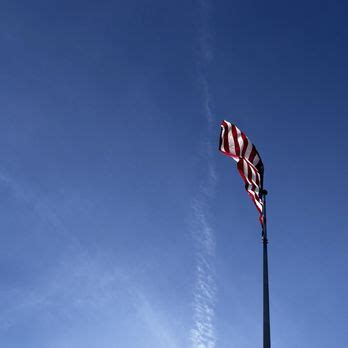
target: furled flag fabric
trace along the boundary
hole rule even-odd
[[[231,157],[237,161],[237,168],[245,183],[246,189],[253,201],[260,214],[261,225],[263,222],[263,202],[262,198],[263,182],[263,176],[264,170],[261,158],[256,148],[250,141],[244,133],[239,130],[236,126],[225,120],[221,124],[221,130],[219,150],[226,155]]]

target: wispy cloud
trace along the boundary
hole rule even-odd
[[[195,241],[196,267],[196,275],[193,304],[194,314],[194,326],[191,331],[190,337],[193,348],[215,348],[217,340],[215,326],[215,309],[217,298],[217,290],[215,278],[215,268],[214,264],[215,254],[215,237],[214,232],[209,221],[209,200],[212,198],[217,180],[216,172],[212,158],[212,145],[207,141],[204,145],[207,168],[207,176],[203,179],[198,192],[192,204],[192,233]],[[207,67],[213,56],[213,51],[211,42],[212,38],[208,22],[211,5],[209,1],[201,0],[199,10],[201,20],[199,38],[199,56],[197,65],[198,77],[198,81],[201,87],[203,104],[204,115],[210,131],[212,130],[214,123],[214,117],[212,109],[212,98],[206,73]]]
[[[49,337],[45,337],[44,333],[37,338],[41,341],[48,339],[50,347],[83,347],[87,342],[86,330],[92,322],[94,326],[92,334],[94,339],[101,339],[104,343],[101,347],[111,346],[122,338],[122,332],[118,329],[123,321],[127,321],[127,330],[134,330],[132,339],[137,342],[142,342],[141,334],[147,336],[146,344],[152,341],[152,346],[159,347],[178,348],[179,345],[173,332],[166,312],[161,310],[151,296],[145,292],[129,271],[109,264],[102,255],[92,255],[85,251],[72,248],[58,264],[55,270],[43,275],[41,281],[28,289],[22,289],[0,292],[1,305],[0,326],[0,334],[24,322],[32,322],[35,328],[51,327],[57,326],[57,330],[49,331]]]
[[[46,346],[55,348],[70,347],[85,347],[88,340],[86,330],[92,322],[96,325],[93,334],[94,339],[100,338],[106,344],[100,347],[110,346],[121,339],[122,333],[118,328],[122,322],[128,330],[135,330],[132,340],[142,342],[141,335],[146,336],[146,344],[150,344],[154,347],[178,348],[180,345],[176,336],[172,331],[171,316],[165,311],[151,294],[143,288],[134,272],[119,264],[115,266],[117,262],[103,250],[98,250],[95,246],[92,253],[76,238],[68,232],[58,208],[49,200],[33,192],[0,170],[0,185],[8,188],[11,195],[15,199],[28,205],[37,219],[54,228],[54,233],[67,243],[55,264],[42,271],[33,281],[24,285],[0,290],[0,334],[5,334],[18,327],[24,322],[31,323],[38,333],[37,339],[41,342],[49,341]],[[50,330],[46,337],[44,328]]]
[[[138,315],[142,318],[142,320],[147,327],[152,333],[160,346],[168,348],[179,348],[177,341],[169,326],[165,317],[162,312],[155,307],[144,295],[145,294],[138,291],[140,290],[135,290],[133,298]]]
[[[60,202],[58,203],[47,195],[37,192],[30,188],[30,185],[26,184],[17,180],[2,169],[0,169],[0,186],[7,188],[13,198],[19,202],[25,204],[31,211],[37,220],[44,223],[52,228],[54,232],[59,235],[62,239],[66,239],[69,243],[69,245],[74,245],[77,247],[81,247],[81,243],[76,236],[68,231],[63,220],[59,215],[57,211],[59,205],[64,205],[68,202]],[[80,198],[78,195],[75,196],[71,193],[65,198],[73,201],[75,206],[91,209],[92,203],[88,200]]]
[[[196,250],[196,281],[194,293],[194,300],[193,304],[194,310],[194,327],[191,331],[191,341],[194,348],[214,348],[216,343],[216,338],[214,322],[215,320],[216,288],[214,262],[215,252],[215,240],[214,233],[208,221],[206,209],[206,203],[204,199],[205,195],[201,193],[199,197],[194,201],[192,206],[194,214],[193,225],[193,232]]]

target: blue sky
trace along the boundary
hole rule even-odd
[[[348,172],[346,158],[348,28],[346,24],[347,5],[332,1],[280,2],[232,1],[64,1],[1,2],[0,40],[2,48],[0,58],[1,87],[0,100],[0,346],[8,348],[135,348],[254,348],[262,345],[262,248],[257,212],[246,193],[233,161],[217,152],[220,119],[225,118],[238,125],[257,146],[265,166],[265,184],[268,190],[268,213],[272,340],[275,347],[347,347],[348,283],[345,277],[348,271],[346,213],[344,178]]]

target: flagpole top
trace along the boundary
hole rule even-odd
[[[266,196],[268,193],[268,191],[264,189],[262,189],[262,195]]]

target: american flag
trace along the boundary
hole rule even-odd
[[[245,187],[260,214],[260,219],[262,225],[263,223],[263,209],[264,205],[262,197],[263,187],[263,181],[264,167],[260,156],[256,148],[239,128],[224,119],[221,124],[221,129],[219,150],[226,155],[231,157],[237,161],[237,168],[245,183]]]

